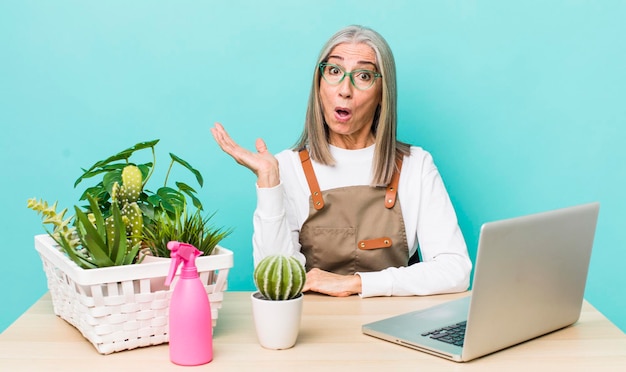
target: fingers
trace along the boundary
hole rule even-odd
[[[237,163],[251,169],[255,174],[258,167],[256,163],[255,156],[252,152],[242,147],[235,142],[226,131],[224,127],[219,123],[215,123],[214,127],[210,129],[215,140],[223,151],[232,157]]]
[[[256,141],[256,149],[258,153],[262,154],[266,152],[267,152],[267,146],[265,142],[260,138],[259,137]]]
[[[342,275],[336,274],[315,268],[314,268],[307,272],[305,284],[303,291],[311,291],[337,297],[342,297],[349,296],[353,294],[360,293],[361,289],[360,275]]]
[[[233,156],[232,152],[236,145],[237,144],[233,141],[224,128],[220,123],[215,123],[215,127],[211,128],[211,132],[214,138],[218,144],[222,149],[224,151]]]
[[[211,131],[214,137],[220,137],[220,138],[226,133],[224,128],[220,123],[216,122],[215,124],[214,122],[214,127],[210,128]]]

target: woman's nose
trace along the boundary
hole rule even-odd
[[[347,75],[339,85],[338,87],[339,95],[344,98],[348,98],[352,96],[353,88],[354,88],[348,76]]]

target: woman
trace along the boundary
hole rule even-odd
[[[295,147],[273,156],[261,138],[256,141],[256,152],[248,151],[234,142],[219,122],[210,130],[221,149],[257,175],[257,207],[254,214],[253,250],[255,262],[270,254],[280,253],[296,256],[307,268],[305,289],[334,296],[359,294],[363,297],[399,295],[424,295],[464,291],[468,288],[471,264],[452,204],[436,167],[429,153],[420,148],[396,141],[396,81],[393,55],[385,40],[373,30],[359,26],[349,26],[336,33],[322,48],[314,74],[303,133]]]

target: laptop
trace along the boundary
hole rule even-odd
[[[481,228],[471,295],[428,308],[395,316],[363,325],[362,333],[458,362],[469,361],[568,326],[576,322],[580,315],[599,210],[599,203],[591,203],[551,211],[486,223]]]

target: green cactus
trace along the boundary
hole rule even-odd
[[[122,193],[121,187],[119,183],[118,182],[114,182],[112,186],[111,194],[110,192],[112,202],[121,203],[122,201],[120,196]]]
[[[304,267],[298,260],[293,257],[282,255],[272,255],[262,259],[256,267],[253,274],[255,284],[263,296],[270,300],[288,300],[297,297],[301,292],[306,279],[306,273]]]
[[[122,218],[125,224],[126,228],[126,235],[130,246],[134,246],[142,242],[143,226],[143,216],[141,210],[136,202],[132,202],[124,206],[121,211]]]
[[[123,195],[125,203],[130,203],[137,202],[139,198],[142,191],[142,174],[140,170],[137,166],[133,165],[128,165],[123,169],[122,174],[122,179]]]
[[[134,246],[142,241],[143,225],[143,214],[137,203],[143,188],[141,171],[136,165],[128,165],[123,168],[121,175],[122,182],[121,186],[118,182],[113,183],[111,193],[111,201],[119,206],[122,219],[126,227],[126,236],[130,247]],[[105,222],[107,231],[113,231],[113,219],[110,215]],[[108,234],[108,245],[113,244],[113,234]]]
[[[140,209],[136,202],[132,202],[134,203],[126,204],[120,212],[120,217],[125,227],[125,235],[128,246],[133,247],[141,243],[142,242],[143,224],[143,217]],[[115,236],[116,222],[112,212],[111,215],[105,219],[105,227],[108,246],[113,246],[115,243]],[[88,218],[93,222],[93,213],[89,213]],[[117,207],[117,201],[111,204],[112,209],[114,205]]]
[[[138,201],[143,188],[142,181],[142,174],[140,169],[134,165],[128,165],[123,168],[121,175],[121,185],[116,181],[112,186],[111,197],[113,201],[116,201],[122,208],[126,205]]]

